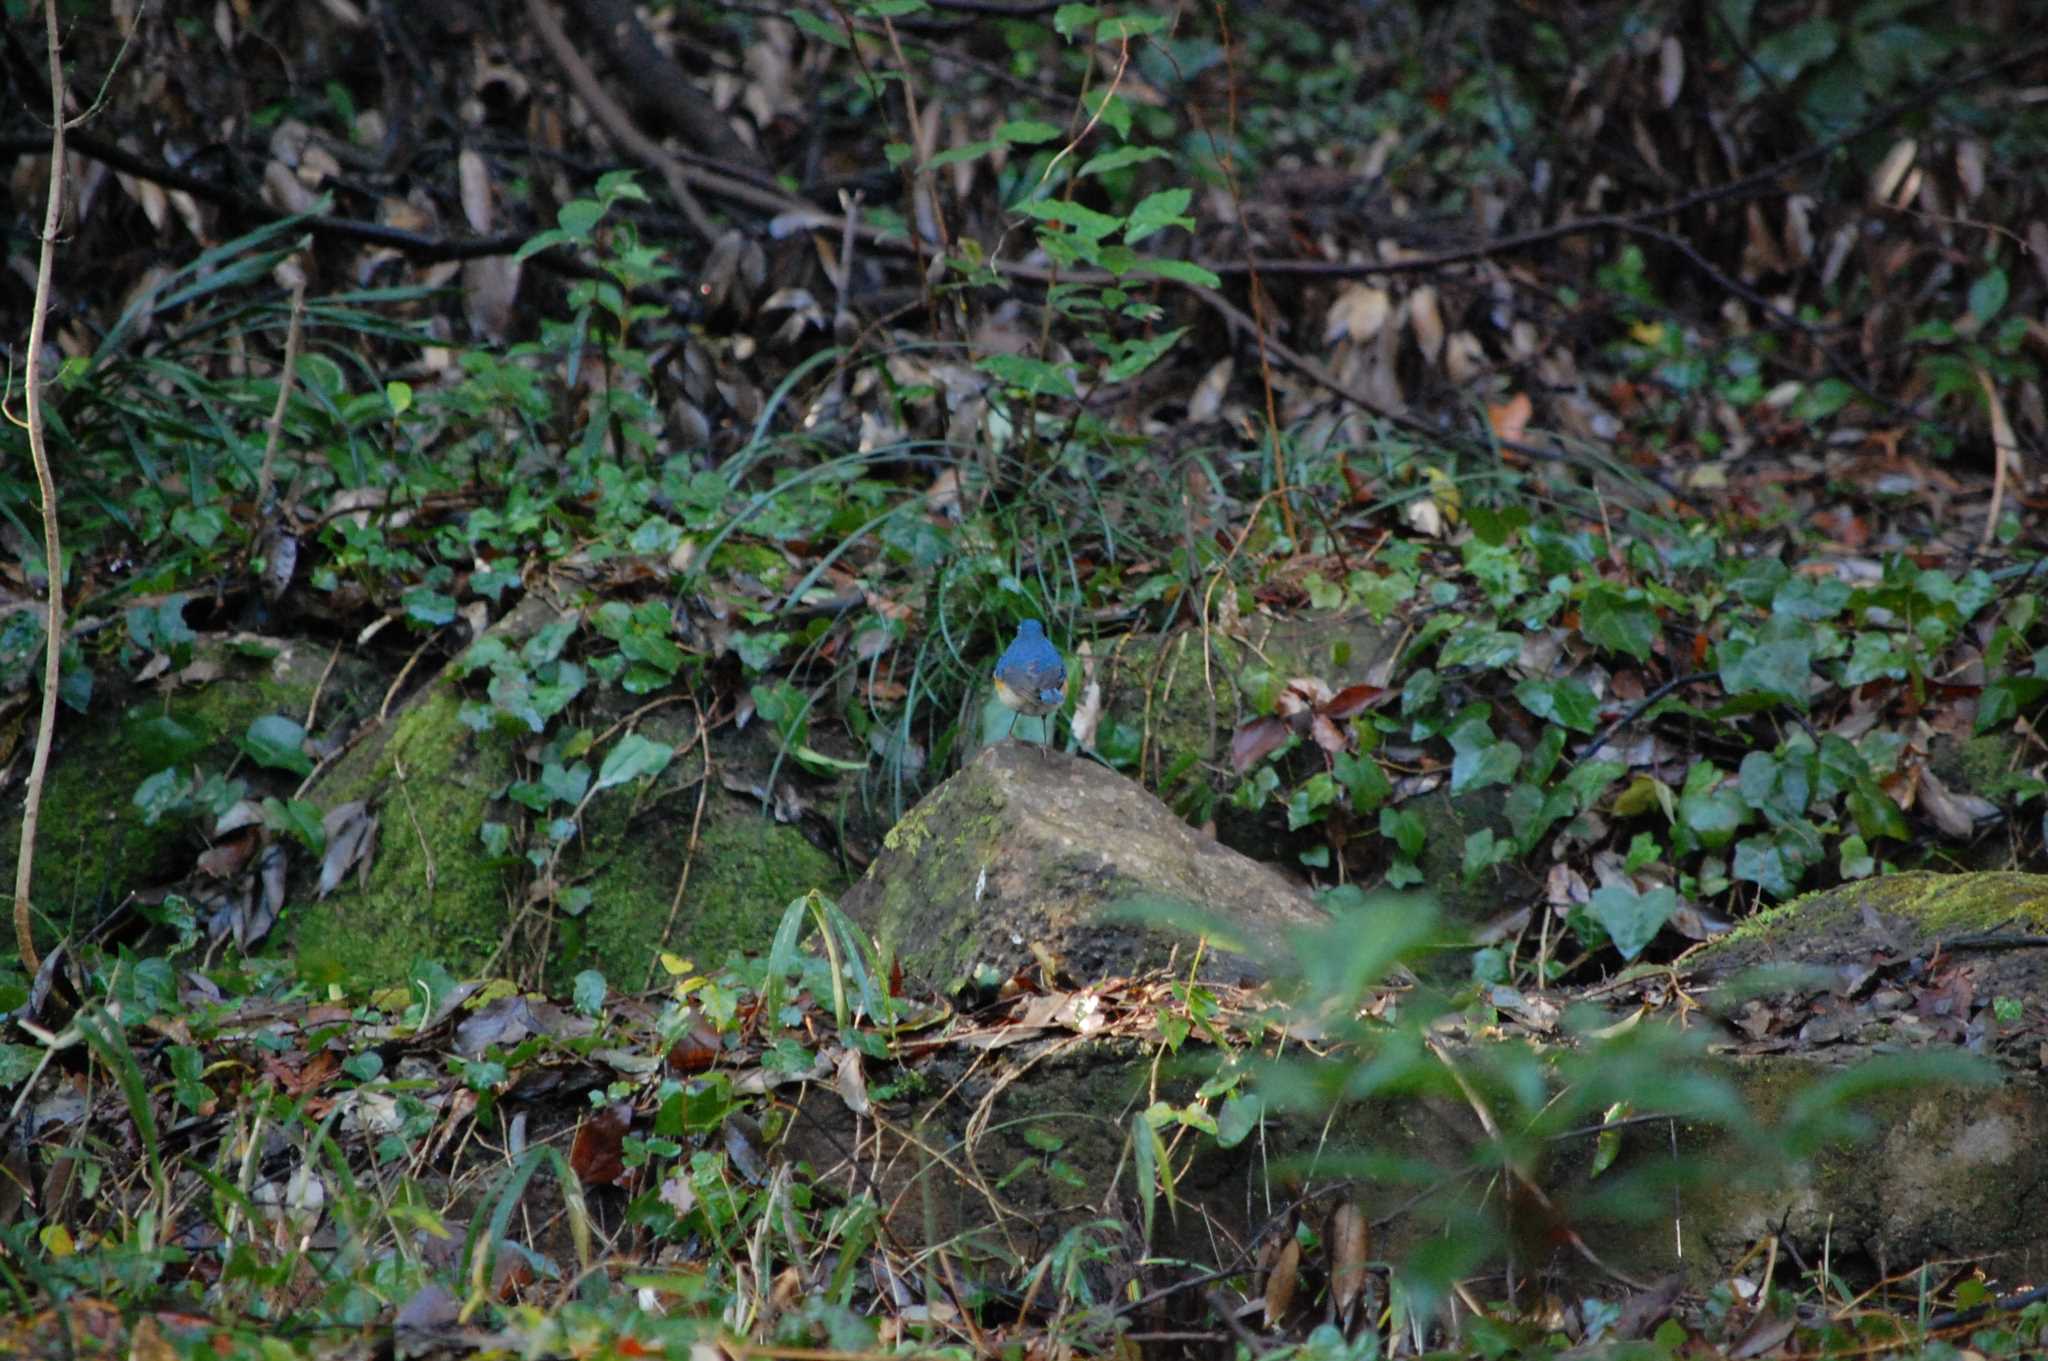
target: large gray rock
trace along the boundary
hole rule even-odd
[[[1093,981],[1162,964],[1189,950],[1189,936],[1117,920],[1116,908],[1132,906],[1224,918],[1245,944],[1279,943],[1288,929],[1325,920],[1305,890],[1277,871],[1248,859],[1187,826],[1140,785],[1090,760],[1006,742],[991,746],[912,809],[888,835],[881,853],[842,904],[907,971],[943,988],[986,964],[1006,975],[1032,963],[1036,945],[1061,962],[1077,979]],[[1204,957],[1208,977],[1241,979],[1257,972],[1246,952],[1224,944]]]

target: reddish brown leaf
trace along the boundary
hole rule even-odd
[[[708,1069],[715,1063],[721,1051],[719,1039],[715,1031],[700,1019],[693,1021],[688,1030],[670,1049],[667,1060],[672,1071],[679,1073],[693,1073]]]
[[[623,1138],[631,1126],[631,1107],[623,1102],[602,1109],[579,1124],[572,1142],[569,1159],[571,1167],[584,1185],[609,1185],[618,1183],[625,1170],[622,1153]]]
[[[1269,1329],[1275,1328],[1291,1304],[1297,1287],[1301,1253],[1300,1240],[1290,1235],[1283,1246],[1267,1280],[1264,1298],[1266,1324]]]
[[[1503,443],[1518,443],[1523,440],[1527,425],[1533,413],[1533,402],[1526,393],[1518,392],[1505,403],[1487,406],[1489,421],[1496,436]]]
[[[1323,712],[1337,720],[1348,719],[1370,708],[1378,707],[1389,701],[1396,693],[1386,687],[1360,684],[1346,687],[1336,692],[1323,707]]]
[[[223,838],[197,858],[196,867],[199,872],[219,879],[229,879],[240,873],[261,842],[256,827],[242,827],[237,833]]]
[[[1271,716],[1260,716],[1241,726],[1233,736],[1231,746],[1231,762],[1236,773],[1242,774],[1284,744],[1289,735],[1289,727],[1279,719]]]

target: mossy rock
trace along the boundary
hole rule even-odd
[[[2000,871],[1957,875],[1915,872],[1850,883],[1805,895],[1743,921],[1732,931],[1702,948],[1687,961],[1695,972],[1718,973],[1760,966],[1794,963],[1829,966],[1879,950],[1926,948],[1940,936],[1981,934],[2002,927],[2030,935],[2048,930],[2048,876]]]
[[[505,796],[514,781],[531,777],[523,746],[540,738],[496,729],[473,731],[460,717],[469,684],[446,675],[430,684],[334,767],[316,789],[324,807],[362,799],[380,816],[379,844],[366,886],[348,885],[325,901],[300,900],[292,915],[302,970],[313,980],[358,986],[403,981],[416,963],[432,959],[460,976],[486,971],[561,988],[582,969],[597,969],[618,986],[637,989],[648,982],[664,949],[703,964],[719,964],[734,950],[765,950],[787,903],[814,888],[835,894],[847,879],[843,869],[793,825],[775,821],[716,782],[704,795],[701,824],[695,815],[704,772],[692,722],[680,705],[647,711],[634,721],[635,732],[679,750],[663,772],[596,793],[581,811],[580,825],[554,865],[553,894],[530,889],[538,874],[527,853],[547,845],[548,820]],[[719,732],[713,740],[714,771],[772,766],[773,758],[760,724],[750,733]],[[555,614],[532,597],[498,624],[516,643]],[[502,825],[510,851],[494,858],[483,839],[487,822]],[[599,704],[591,722],[612,719],[609,702]],[[676,894],[686,860],[691,868],[680,902]],[[689,854],[691,826],[699,827],[695,854]]]
[[[86,714],[62,712],[40,806],[35,867],[38,938],[46,943],[88,927],[127,894],[186,879],[204,843],[188,816],[166,816],[150,822],[134,798],[143,781],[170,767],[228,772],[248,782],[253,796],[290,794],[299,777],[252,767],[237,746],[254,719],[275,713],[302,720],[317,688],[321,693],[319,732],[337,732],[376,701],[380,687],[373,668],[346,655],[335,658],[330,672],[328,652],[300,642],[242,634],[201,636],[195,643],[191,663],[154,685],[103,684]],[[12,882],[19,842],[22,803],[17,789],[0,824],[7,881]]]
[[[1193,933],[1166,927],[1166,921],[1211,923],[1211,942],[1202,955],[1206,977],[1238,978],[1254,974],[1253,958],[1281,952],[1293,931],[1327,920],[1301,885],[1193,831],[1140,785],[1083,758],[1005,743],[988,748],[905,815],[843,905],[850,916],[872,930],[885,956],[934,986],[951,987],[987,968],[1001,978],[1049,958],[1086,983],[1168,964],[1192,951]]]
[[[417,962],[431,959],[460,974],[483,968],[504,940],[515,876],[487,856],[481,835],[494,796],[510,782],[514,769],[512,740],[501,734],[473,734],[457,717],[462,696],[452,681],[436,681],[340,761],[316,786],[313,797],[328,808],[359,799],[376,809],[381,822],[367,885],[349,881],[329,899],[297,902],[289,916],[302,974],[311,981],[358,987],[403,981]]]

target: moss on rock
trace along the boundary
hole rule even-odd
[[[187,816],[164,817],[151,824],[133,799],[143,780],[171,766],[226,773],[240,758],[238,742],[254,719],[274,713],[302,719],[329,663],[325,654],[307,645],[242,635],[206,635],[197,641],[186,676],[209,675],[205,681],[152,687],[107,684],[86,715],[64,713],[39,810],[34,892],[43,941],[87,927],[125,894],[185,878],[203,844]],[[325,682],[323,712],[338,723],[365,684],[366,666],[339,660]],[[22,814],[18,794],[0,820],[6,882],[13,882]],[[276,791],[265,788],[266,774],[244,764],[235,773],[259,792],[289,793],[297,777],[279,777]]]
[[[358,985],[401,981],[416,961],[432,958],[458,974],[482,967],[503,939],[513,881],[502,865],[491,863],[479,838],[491,798],[512,778],[512,741],[500,734],[474,734],[458,720],[460,696],[452,682],[437,682],[393,719],[387,732],[373,736],[346,757],[320,786],[320,801],[330,807],[358,798],[375,806],[381,820],[375,859],[366,888],[298,905],[292,913],[302,972],[313,982]]]

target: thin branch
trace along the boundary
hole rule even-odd
[[[603,127],[631,153],[663,176],[675,201],[698,234],[707,244],[717,240],[719,231],[692,190],[690,181],[694,172],[666,151],[639,129],[625,109],[608,92],[568,38],[544,0],[527,0],[526,11],[532,26],[577,93]]]
[[[54,733],[55,712],[61,678],[61,655],[64,636],[62,590],[63,564],[56,492],[46,441],[42,394],[42,358],[53,279],[56,247],[63,211],[66,118],[65,95],[56,0],[44,0],[53,117],[49,145],[51,163],[25,369],[25,417],[29,444],[40,495],[47,589],[44,677],[36,738],[24,798],[14,891],[13,916],[18,949],[24,968],[32,977],[41,964],[33,943],[31,894],[34,852],[40,805]]]
[[[291,291],[291,307],[286,345],[275,406],[269,422],[266,444],[260,469],[258,494],[254,512],[258,531],[269,514],[274,493],[275,459],[281,437],[282,426],[295,381],[296,366],[301,346],[306,282],[302,271],[294,270]]]

